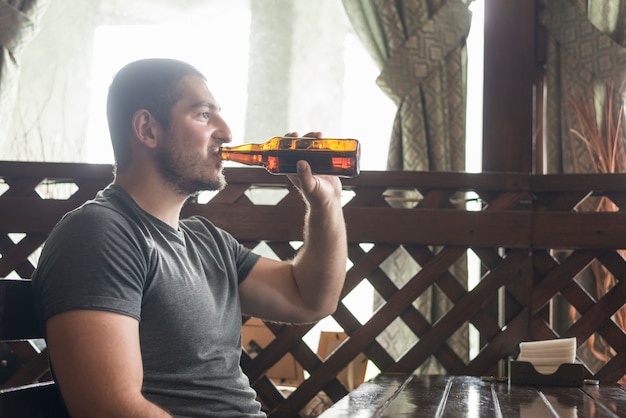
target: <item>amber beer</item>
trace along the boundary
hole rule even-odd
[[[236,162],[248,165],[263,166],[272,174],[289,174],[296,173],[297,160],[307,160],[314,174],[334,175],[344,177],[353,177],[359,175],[360,143],[355,139],[346,139],[295,137],[274,137],[261,144],[247,144],[230,147],[222,147],[220,151],[222,160]]]

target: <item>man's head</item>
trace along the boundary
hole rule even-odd
[[[164,129],[169,129],[171,108],[180,99],[179,81],[186,76],[194,76],[206,80],[202,73],[191,65],[178,60],[153,58],[135,61],[122,68],[115,76],[109,88],[107,104],[107,117],[116,164],[116,171],[123,171],[128,166],[130,158],[130,137],[132,133],[132,120],[135,113],[141,109],[148,110],[154,118],[160,122]]]

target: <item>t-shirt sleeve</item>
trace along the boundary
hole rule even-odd
[[[235,256],[236,264],[237,264],[238,282],[240,283],[244,281],[256,263],[260,258],[260,256],[244,246],[238,242],[231,236],[234,242],[233,244]]]
[[[140,318],[143,283],[147,267],[145,250],[137,240],[125,218],[114,211],[95,205],[89,205],[81,210],[68,213],[53,230],[46,243],[33,278],[34,291],[40,316],[44,321],[59,313],[70,310],[104,310],[128,315],[136,319]]]

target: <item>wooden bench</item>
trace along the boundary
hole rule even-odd
[[[5,370],[13,372],[8,380],[0,385],[0,417],[39,418],[61,418],[69,416],[66,411],[64,404],[57,387],[49,375],[47,350],[36,345],[31,341],[43,338],[43,333],[36,321],[30,279],[0,279],[0,345],[8,354],[0,364],[0,371]]]

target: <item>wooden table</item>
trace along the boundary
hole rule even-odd
[[[416,417],[529,417],[533,418],[548,417],[626,417],[626,389],[618,385],[585,385],[581,387],[535,386],[523,386],[483,380],[479,377],[463,376],[418,376],[398,374],[383,374],[361,385],[322,414],[319,418]]]

